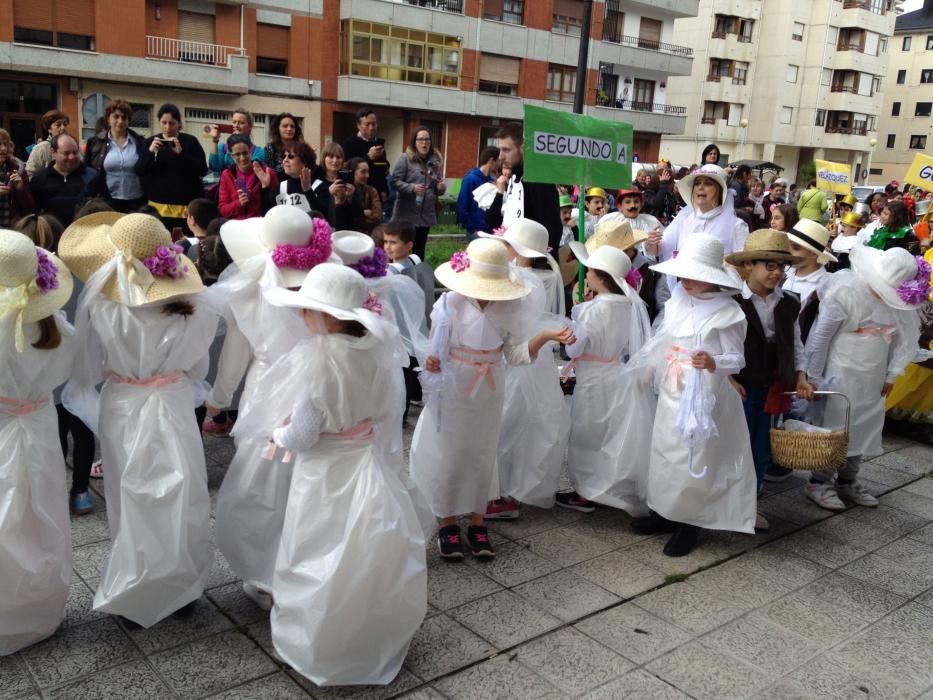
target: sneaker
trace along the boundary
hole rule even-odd
[[[214,417],[207,416],[202,423],[202,432],[211,437],[223,437],[228,436],[232,428],[232,422],[227,418],[225,414],[219,414]]]
[[[652,510],[648,516],[633,518],[632,523],[632,529],[636,534],[647,535],[662,533],[673,532],[677,527],[675,523],[664,518]]]
[[[662,550],[664,555],[671,557],[680,557],[688,555],[696,546],[698,539],[698,528],[690,525],[679,524],[673,535],[667,542]]]
[[[477,558],[491,558],[495,556],[495,552],[488,534],[487,528],[482,526],[470,526],[467,533],[471,554]]]
[[[257,606],[266,611],[270,611],[273,606],[273,598],[271,592],[262,589],[252,584],[244,582],[242,585],[242,589],[245,595],[253,601]]]
[[[770,530],[770,523],[762,512],[759,509],[756,514],[755,530],[765,532]]]
[[[590,513],[594,512],[596,508],[596,504],[584,498],[574,491],[560,492],[555,493],[555,504],[560,507],[578,511],[584,513]]]
[[[785,468],[775,464],[772,464],[767,470],[764,476],[764,481],[772,483],[781,483],[793,476],[794,470]]]
[[[805,493],[807,497],[819,506],[825,509],[835,511],[844,510],[847,506],[840,500],[835,487],[827,483],[811,483],[806,484]]]
[[[87,491],[86,491],[70,495],[70,505],[72,512],[76,515],[83,515],[92,512],[94,505],[92,495]]]
[[[509,498],[504,498],[491,501],[488,505],[484,518],[491,520],[512,520],[517,519],[520,515],[520,506],[518,502]]]
[[[89,474],[90,478],[101,479],[104,477],[104,472],[103,467],[102,460],[95,460],[92,464]]]
[[[438,532],[438,543],[441,557],[450,560],[458,560],[464,558],[464,553],[460,527],[455,524],[440,528]]]
[[[879,505],[878,499],[867,491],[863,485],[856,481],[849,483],[841,483],[837,481],[836,488],[838,495],[843,499],[861,506],[868,507],[875,507]]]

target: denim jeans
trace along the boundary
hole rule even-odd
[[[758,490],[762,488],[764,475],[772,464],[772,455],[770,441],[771,416],[763,412],[768,391],[768,388],[746,388],[746,398],[742,401],[749,432],[751,447],[757,480]]]

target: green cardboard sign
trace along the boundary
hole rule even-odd
[[[631,124],[533,106],[524,105],[524,178],[530,182],[623,188],[631,187],[631,168],[633,145],[633,128]]]

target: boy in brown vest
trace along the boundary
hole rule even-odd
[[[730,379],[742,398],[749,431],[759,490],[766,472],[772,463],[769,432],[772,416],[788,412],[791,398],[782,392],[795,390],[801,398],[812,399],[813,387],[807,382],[806,362],[797,319],[800,309],[800,301],[796,296],[781,289],[780,285],[786,266],[800,260],[791,255],[787,234],[777,230],[761,229],[749,235],[743,251],[726,257],[727,262],[738,267],[746,280],[741,293],[734,297],[746,315],[748,325],[744,347],[746,360],[744,368]],[[759,512],[757,528],[767,530],[767,522]]]

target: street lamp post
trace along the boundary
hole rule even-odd
[[[747,129],[749,123],[746,118],[742,118],[739,123],[739,125],[742,130],[742,138],[741,143],[740,156],[739,160],[745,159],[745,145],[746,141]]]
[[[869,138],[869,144],[871,149],[869,154],[868,165],[865,180],[863,184],[867,185],[870,178],[871,172],[871,166],[874,148],[877,143],[877,139],[874,137]]]

